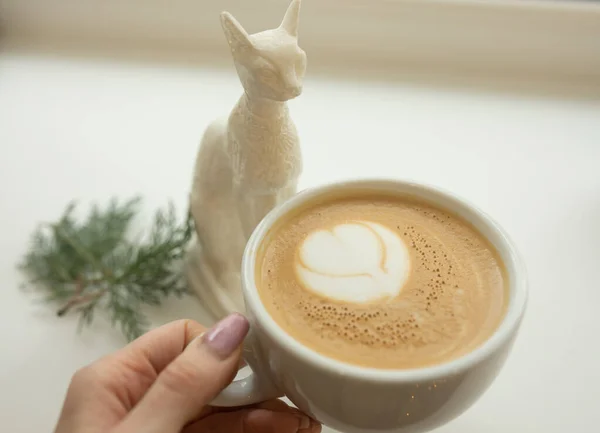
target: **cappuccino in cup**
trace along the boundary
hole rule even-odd
[[[302,191],[272,210],[258,225],[246,245],[241,268],[241,281],[246,313],[251,325],[242,356],[253,371],[246,377],[234,381],[210,403],[215,406],[245,406],[285,395],[297,408],[331,428],[350,433],[423,433],[447,423],[468,409],[488,388],[499,373],[512,348],[526,309],[528,288],[525,267],[511,239],[491,217],[451,193],[407,180],[348,180]]]
[[[497,251],[474,227],[458,216],[416,197],[385,192],[350,189],[340,193],[317,197],[291,212],[271,227],[259,246],[256,261],[255,283],[262,303],[273,320],[289,335],[303,345],[327,357],[358,366],[383,369],[414,369],[448,362],[474,350],[493,334],[503,319],[508,301],[508,285],[506,271]]]

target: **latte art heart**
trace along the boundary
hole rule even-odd
[[[407,247],[398,235],[383,225],[367,221],[355,221],[337,225],[329,230],[319,230],[309,234],[300,246],[296,268],[297,275],[306,288],[323,297],[346,302],[363,303],[379,300],[399,295],[410,271],[409,255]]]
[[[261,300],[270,315],[281,329],[305,347],[329,358],[364,367],[390,369],[411,369],[440,364],[467,354],[493,334],[501,322],[509,298],[508,281],[497,253],[474,227],[457,216],[416,198],[359,190],[349,190],[346,195],[321,196],[313,202],[309,201],[282,220],[265,236],[257,257],[256,281]]]

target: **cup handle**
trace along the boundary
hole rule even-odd
[[[253,335],[251,330],[244,343],[243,352],[243,357],[247,364],[252,370],[250,374],[246,377],[241,379],[235,380],[218,395],[211,403],[212,406],[229,407],[245,406],[284,396],[283,393],[273,384],[268,380],[264,374],[260,374],[260,366],[264,365],[258,358],[252,348]]]
[[[217,396],[211,403],[212,406],[227,407],[233,407],[250,405],[282,396],[280,391],[265,382],[256,375],[253,371],[248,377],[234,381]]]

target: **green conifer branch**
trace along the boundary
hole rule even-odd
[[[44,301],[60,304],[57,315],[62,316],[74,311],[80,314],[79,328],[90,325],[97,310],[105,310],[114,326],[119,326],[129,341],[136,338],[146,330],[148,322],[141,309],[142,305],[159,305],[168,296],[180,296],[187,292],[186,285],[177,267],[181,263],[193,230],[190,216],[184,221],[179,223],[173,204],[169,205],[166,209],[157,211],[148,234],[137,241],[131,239],[132,224],[140,209],[141,199],[136,198],[122,203],[113,198],[106,208],[93,207],[82,223],[74,218],[75,204],[71,202],[57,223],[41,225],[32,235],[29,249],[19,266],[27,278],[27,284],[45,291]]]

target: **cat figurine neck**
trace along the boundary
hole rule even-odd
[[[235,311],[244,312],[240,281],[241,258],[251,232],[270,210],[296,193],[298,179],[302,170],[302,159],[297,131],[287,109],[286,101],[300,95],[306,67],[306,54],[298,45],[298,31],[300,0],[293,0],[286,12],[282,22],[277,28],[249,35],[235,18],[227,12],[221,13],[221,22],[244,92],[227,119],[216,120],[207,127],[202,139],[196,160],[190,198],[190,212],[195,225],[197,241],[188,253],[186,274],[191,289],[198,294],[207,311],[216,319]]]

